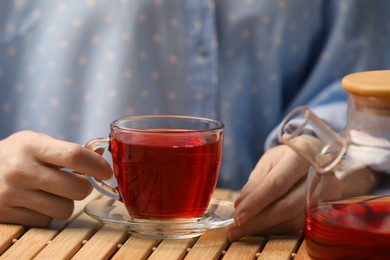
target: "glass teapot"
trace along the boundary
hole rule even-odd
[[[340,258],[357,259],[390,259],[390,71],[370,71],[351,74],[346,76],[342,81],[342,86],[349,95],[348,105],[347,126],[342,134],[337,133],[305,106],[299,107],[286,116],[279,128],[278,135],[280,142],[287,144],[311,164],[307,180],[305,229],[305,241],[308,254],[315,259],[336,259]]]

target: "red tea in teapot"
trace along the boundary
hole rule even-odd
[[[390,197],[378,197],[378,198],[366,201],[354,202],[348,202],[333,204],[320,204],[307,210],[306,223],[305,238],[308,254],[314,259],[389,259],[390,255]]]

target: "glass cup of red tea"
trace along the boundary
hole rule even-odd
[[[102,185],[92,178],[88,178],[96,188],[105,195],[123,202],[129,214],[132,218],[144,221],[152,220],[166,221],[193,221],[202,217],[208,206],[216,186],[222,157],[222,152],[224,124],[215,120],[204,118],[186,116],[166,115],[150,115],[146,116],[136,116],[119,119],[111,123],[109,137],[95,139],[89,142],[86,147],[101,154],[107,149],[111,154],[113,169],[117,187],[113,187],[112,191],[104,189]]]

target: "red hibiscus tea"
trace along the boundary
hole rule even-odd
[[[382,197],[377,199],[363,202],[355,202],[335,204],[325,204],[314,207],[308,210],[306,218],[306,222],[305,239],[308,253],[312,259],[389,259],[390,255],[390,199],[386,197]]]
[[[109,149],[112,155],[114,171],[121,199],[124,203],[129,213],[133,218],[142,219],[171,220],[179,220],[199,218],[203,215],[210,201],[216,186],[221,162],[223,133],[222,129],[193,130],[190,125],[177,129],[178,124],[174,124],[171,128],[155,128],[138,131],[132,130],[124,131],[113,128],[111,132]],[[202,129],[207,126],[196,126]]]

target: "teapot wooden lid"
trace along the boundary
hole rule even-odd
[[[390,70],[378,70],[376,71],[368,71],[355,73],[345,76],[342,81],[342,86],[344,90],[351,94],[363,96],[374,97],[388,99],[390,98]]]

